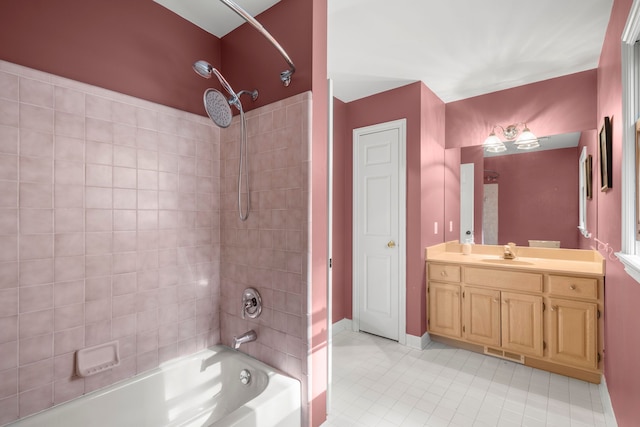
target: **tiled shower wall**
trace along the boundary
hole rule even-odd
[[[240,135],[239,118],[235,117],[231,127],[221,132],[221,180],[220,184],[221,202],[220,208],[221,222],[221,342],[229,345],[233,337],[254,328],[258,336],[257,341],[242,345],[242,350],[302,381],[303,402],[307,402],[307,304],[309,249],[308,232],[310,225],[309,199],[311,93],[307,92],[252,111],[247,114],[251,202],[251,212],[246,222],[240,222],[237,205],[237,187]],[[241,319],[241,293],[247,287],[254,287],[261,293],[264,309],[258,319]],[[308,409],[303,406],[303,420]]]
[[[186,354],[219,342],[219,185],[219,130],[206,118],[0,61],[0,425],[152,368],[169,359]],[[85,379],[72,376],[75,350],[116,339],[120,341],[121,366]],[[288,306],[279,308],[301,321],[300,283],[285,275],[292,289],[273,288],[273,292],[287,292]],[[300,359],[300,321],[291,334],[274,338],[294,349],[291,356]],[[240,284],[254,274],[240,273],[235,266],[229,267]],[[230,258],[254,264],[253,257],[234,251]],[[280,217],[264,218],[256,212],[249,224],[258,219],[269,225]],[[233,233],[233,238],[247,246],[247,234]],[[300,235],[293,233],[291,243],[300,246]],[[257,196],[256,208],[268,202]],[[272,314],[269,318],[284,322],[284,318]],[[300,203],[298,195],[290,203]],[[295,263],[286,258],[285,266]]]

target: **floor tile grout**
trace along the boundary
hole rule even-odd
[[[507,361],[432,342],[422,351],[403,346],[393,341],[363,333],[344,331],[333,336],[333,366],[331,411],[322,427],[352,427],[489,426],[582,426],[611,427],[616,423],[607,423],[598,385],[592,384]]]

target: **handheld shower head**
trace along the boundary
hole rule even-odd
[[[193,70],[199,75],[204,78],[211,78],[211,76],[213,68],[209,63],[203,60],[199,60],[193,64]]]
[[[228,92],[231,97],[229,102],[233,104],[240,109],[237,104],[239,101],[237,95],[230,85],[222,75],[219,71],[210,64],[203,60],[199,60],[194,63],[193,66],[194,71],[199,75],[205,78],[211,78],[212,74],[216,76],[224,89]]]

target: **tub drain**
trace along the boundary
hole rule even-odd
[[[243,369],[240,373],[240,379],[241,383],[245,385],[249,385],[251,381],[251,374],[249,370],[245,369]]]

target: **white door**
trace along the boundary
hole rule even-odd
[[[460,164],[460,234],[460,242],[463,243],[469,239],[473,239],[474,233],[474,163]]]
[[[405,119],[393,122],[354,130],[354,215],[353,219],[354,243],[354,329],[368,332],[404,343],[405,311],[405,213],[406,209],[405,180]]]

